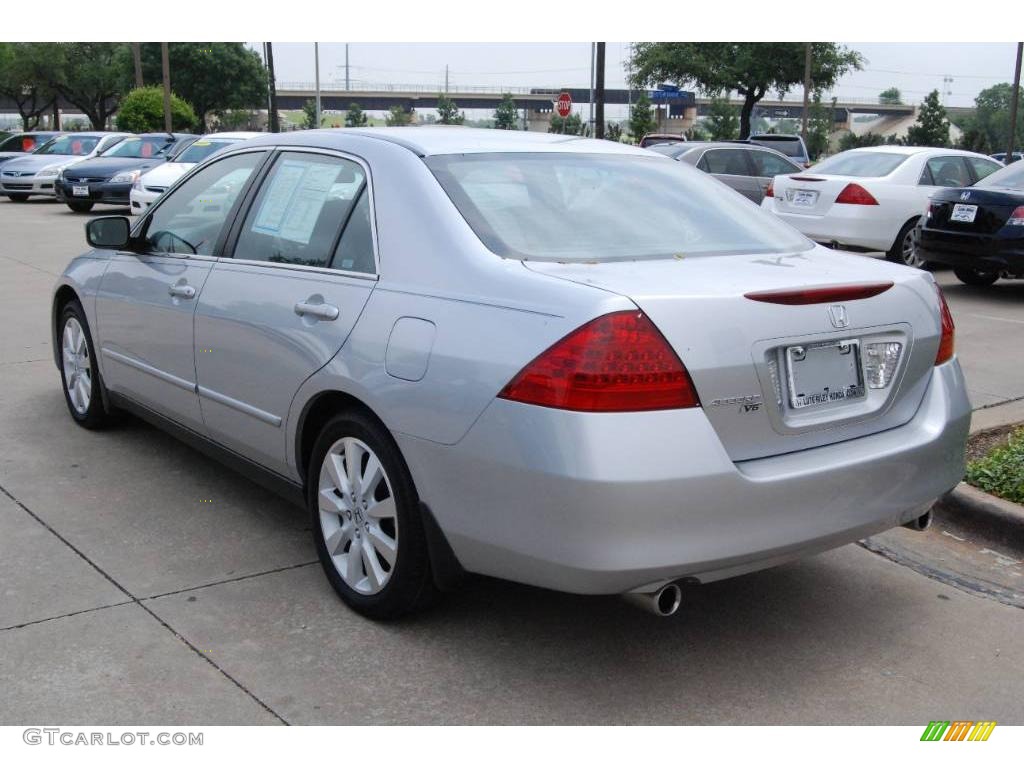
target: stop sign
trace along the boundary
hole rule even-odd
[[[567,118],[571,112],[572,102],[570,94],[568,92],[562,91],[559,96],[556,105],[558,115],[563,118]]]

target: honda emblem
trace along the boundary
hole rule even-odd
[[[830,320],[833,327],[837,329],[842,329],[849,326],[849,322],[846,308],[842,305],[831,305],[828,310]]]

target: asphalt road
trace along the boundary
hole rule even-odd
[[[855,723],[923,725],[934,719],[988,719],[1024,725],[1024,612],[941,584],[855,545],[764,572],[689,590],[677,617],[660,621],[614,598],[579,598],[486,579],[473,579],[429,614],[388,626],[371,623],[344,609],[320,573],[303,514],[167,436],[135,420],[102,434],[75,428],[67,415],[52,357],[48,325],[51,287],[70,256],[84,248],[82,226],[87,218],[50,203],[13,204],[0,203],[0,613],[0,724],[271,723]],[[976,407],[1024,397],[1024,281],[975,290],[940,272],[958,327],[958,348]]]

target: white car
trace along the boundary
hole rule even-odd
[[[223,132],[204,135],[184,148],[179,154],[137,179],[130,192],[130,210],[133,215],[143,214],[156,199],[191,168],[210,155],[232,144],[259,136],[260,132]]]
[[[926,210],[930,196],[940,187],[968,187],[1003,166],[986,155],[952,149],[893,146],[886,145],[855,149],[840,153],[799,174],[776,176],[762,202],[762,208],[769,210],[814,241],[849,250],[886,252],[888,260],[915,266],[921,266],[915,250],[913,229]]]

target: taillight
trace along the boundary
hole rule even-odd
[[[1011,213],[1009,218],[1005,224],[1009,226],[1024,226],[1024,206],[1019,206]]]
[[[765,197],[774,197],[774,179],[771,179],[769,182],[764,194]]]
[[[854,183],[849,183],[840,193],[836,199],[835,203],[861,205],[878,205],[877,201],[865,188],[858,184]]]
[[[935,287],[938,294],[939,302],[941,326],[941,338],[935,362],[935,365],[939,365],[951,359],[954,353],[954,346],[955,326],[952,316],[940,287],[936,283]]]
[[[585,324],[557,342],[527,365],[497,396],[505,399],[564,410],[600,412],[643,411],[697,407],[699,400],[689,374],[674,350],[646,315],[638,311],[624,311],[604,315]]]

